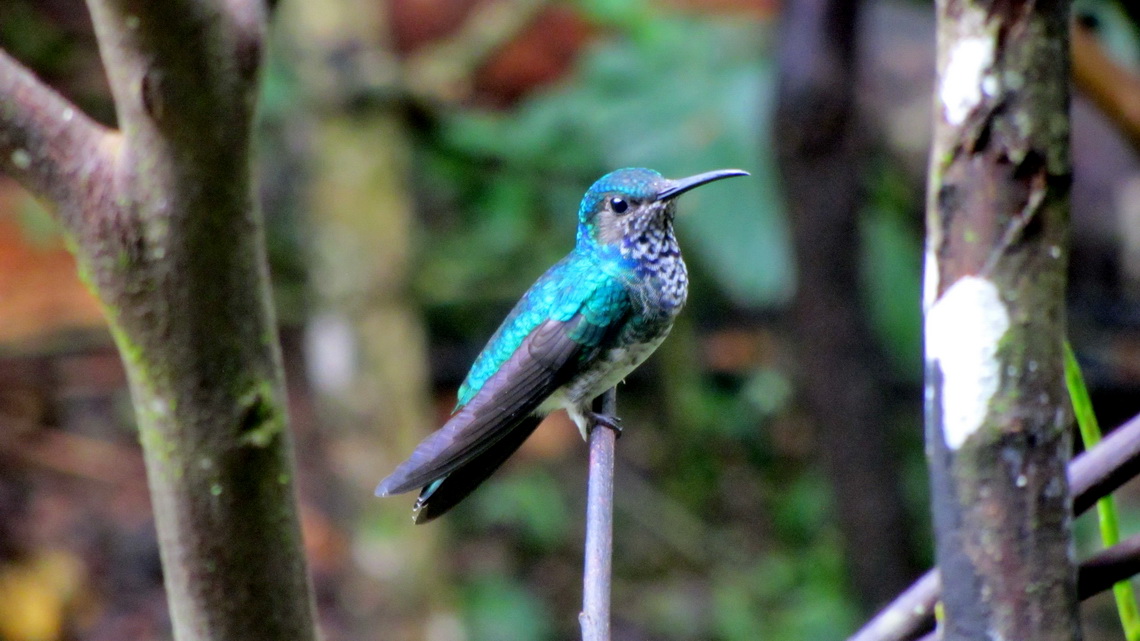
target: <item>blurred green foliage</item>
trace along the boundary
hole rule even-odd
[[[885,161],[878,161],[868,177],[868,201],[860,220],[862,251],[861,271],[867,311],[873,328],[900,376],[908,380],[919,381],[922,375],[922,273],[921,231],[918,222],[921,218],[921,194],[915,194],[902,172]]]
[[[74,41],[45,15],[23,0],[8,0],[0,10],[0,41],[7,53],[39,70],[41,74],[51,76],[65,72],[77,53]]]
[[[468,582],[463,591],[468,638],[472,640],[501,641],[535,641],[553,638],[550,621],[551,617],[543,602],[524,586],[498,575],[489,574],[474,578]]]
[[[432,227],[432,243],[426,247],[419,286],[430,301],[454,300],[474,291],[513,296],[572,246],[578,199],[591,182],[605,172],[620,166],[650,166],[669,176],[681,176],[721,167],[742,167],[755,177],[688,194],[681,202],[680,231],[690,262],[704,267],[736,302],[754,307],[785,303],[793,289],[788,237],[776,189],[767,127],[774,67],[765,54],[763,30],[754,23],[735,23],[659,17],[635,21],[636,31],[605,39],[585,54],[574,75],[558,87],[530,98],[511,112],[454,111],[443,118],[426,160],[425,188],[439,204],[462,213],[463,220],[447,220]],[[607,5],[597,9],[614,23],[618,7]]]
[[[573,518],[563,490],[558,481],[545,468],[533,467],[504,478],[472,496],[473,511],[471,523],[477,528],[490,529],[495,527],[517,525],[519,529],[517,536],[530,548],[545,552],[556,548],[565,541],[567,533],[579,525]],[[521,520],[518,515],[527,515]]]
[[[24,234],[24,239],[32,245],[41,248],[49,247],[57,242],[62,231],[60,226],[53,213],[46,208],[44,203],[34,198],[27,196],[20,201],[17,211],[20,227]]]
[[[524,288],[572,247],[578,201],[593,179],[619,166],[649,166],[673,177],[723,167],[743,167],[754,177],[687,194],[679,203],[678,232],[701,296],[691,299],[690,317],[700,318],[702,305],[721,314],[727,303],[744,309],[779,308],[788,303],[795,287],[789,235],[772,154],[771,127],[775,74],[767,27],[755,22],[658,14],[643,2],[580,0],[577,4],[609,33],[584,53],[571,77],[504,112],[466,108],[437,113],[417,144],[417,190],[424,226],[416,282],[436,338],[480,344]],[[763,425],[787,412],[794,392],[788,374],[770,365],[737,375],[711,377],[693,367],[698,323],[686,317],[651,365],[635,374],[621,396],[622,416],[638,428],[622,439],[622,465],[651,480],[642,486],[626,475],[618,507],[615,561],[615,626],[632,625],[659,639],[838,639],[855,627],[857,613],[846,582],[828,485],[802,461],[781,461]],[[456,556],[482,558],[457,572],[471,641],[562,638],[576,632],[581,554],[580,490],[566,476],[540,467],[509,469],[455,510]],[[883,170],[862,232],[868,249],[864,270],[877,324],[900,364],[918,380],[919,239],[905,222],[915,211],[899,178]],[[657,368],[656,400],[639,397],[637,380]],[[508,550],[487,560],[487,546]]]

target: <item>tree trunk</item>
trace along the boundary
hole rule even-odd
[[[314,639],[313,609],[294,498],[292,458],[279,347],[270,296],[261,215],[254,200],[250,164],[251,135],[264,42],[265,6],[252,0],[143,2],[138,0],[90,0],[89,5],[116,104],[120,132],[105,131],[9,59],[0,59],[0,167],[54,204],[85,277],[100,298],[127,370],[145,457],[175,635],[179,640]]]
[[[369,591],[374,604],[351,622],[358,637],[383,625],[390,640],[426,638],[432,622],[457,617],[447,563],[441,563],[443,527],[415,528],[412,524],[412,495],[381,499],[372,495],[377,483],[433,428],[425,323],[412,289],[416,226],[412,189],[412,146],[401,101],[378,98],[384,63],[397,64],[388,41],[392,33],[386,12],[369,0],[336,0],[317,3],[294,3],[281,9],[278,26],[285,30],[312,105],[306,129],[312,167],[308,216],[313,309],[306,329],[310,365],[320,400],[321,422],[334,437],[333,458],[348,495],[339,501],[347,507],[354,538],[353,549],[368,555],[400,550],[399,562],[381,581],[352,567],[344,573],[352,578],[341,589]],[[381,513],[387,522],[401,524],[383,537],[364,536]]]
[[[795,323],[804,394],[818,432],[822,463],[832,486],[854,593],[866,611],[887,602],[918,573],[909,556],[908,527],[900,489],[898,463],[889,446],[885,390],[887,361],[870,329],[860,293],[858,216],[861,204],[861,154],[855,133],[858,121],[854,103],[856,35],[860,2],[848,0],[796,0],[788,4],[781,28],[780,79],[776,129],[780,165],[796,246],[797,289]]]
[[[1067,465],[1071,448],[1061,354],[1065,326],[1063,300],[1067,253],[1068,191],[1071,175],[1068,146],[1068,3],[1062,0],[994,2],[943,0],[938,3],[938,83],[929,193],[925,296],[927,436],[938,559],[943,581],[945,639],[1075,639],[1079,637]]]

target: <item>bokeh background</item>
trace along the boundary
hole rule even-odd
[[[449,412],[468,365],[523,289],[572,247],[577,200],[594,179],[615,167],[648,165],[672,177],[735,166],[753,173],[683,197],[677,230],[693,277],[689,306],[663,348],[618,391],[626,429],[618,444],[613,635],[618,640],[840,639],[929,565],[931,556],[921,424],[921,275],[922,211],[933,74],[933,7],[928,2],[863,1],[858,25],[837,35],[852,51],[832,81],[854,103],[815,135],[849,141],[846,183],[820,171],[816,185],[784,182],[777,148],[810,154],[811,144],[782,144],[796,111],[830,113],[827,92],[799,106],[780,102],[781,79],[801,58],[785,39],[793,3],[772,0],[282,0],[276,5],[261,104],[258,165],[296,438],[304,533],[325,639],[520,641],[574,638],[578,629],[586,449],[566,417],[555,414],[493,480],[443,520],[413,528],[410,496],[376,500],[371,489]],[[170,635],[157,546],[124,375],[95,300],[85,291],[48,210],[0,175],[0,641],[166,639]],[[1073,260],[1070,289],[1071,332],[1106,426],[1140,411],[1140,160],[1113,125],[1079,95],[1074,100]],[[115,118],[85,7],[80,0],[4,0],[0,7],[0,45],[105,124]],[[1136,25],[1115,1],[1078,2],[1079,13],[1119,62],[1140,70]],[[798,210],[806,187],[855,204],[855,216]],[[1109,600],[1086,605],[1087,638],[1119,635]],[[1140,502],[1125,488],[1124,530],[1140,529]],[[852,314],[831,331],[814,310],[836,307]],[[831,270],[836,278],[806,285],[800,276]],[[1094,527],[1077,524],[1086,547]]]

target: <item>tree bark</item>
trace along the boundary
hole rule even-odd
[[[1078,516],[1094,506],[1098,500],[1111,494],[1140,472],[1140,414],[1110,432],[1100,443],[1071,460],[1068,467],[1068,475],[1074,514]],[[942,588],[939,574],[936,568],[928,572],[847,640],[850,641],[904,641],[915,638],[934,626],[934,610]],[[1109,573],[1100,571],[1112,562],[1102,558],[1094,562],[1095,557],[1082,564],[1095,566],[1092,572],[1102,577]],[[1119,560],[1123,550],[1140,548],[1131,544],[1108,555],[1108,559]],[[1081,589],[1082,599],[1092,592],[1091,586],[1088,591]],[[1114,567],[1112,572],[1125,571],[1123,567]]]
[[[781,28],[779,95],[776,119],[776,138],[787,203],[793,225],[798,286],[795,304],[795,328],[803,371],[802,384],[809,411],[818,430],[822,462],[832,486],[854,594],[867,612],[887,602],[918,573],[909,556],[908,526],[900,490],[898,463],[889,446],[885,392],[887,363],[870,329],[860,294],[858,217],[862,201],[860,166],[863,157],[856,134],[858,120],[854,100],[856,65],[856,28],[861,3],[849,0],[795,0],[787,5]]]
[[[1063,293],[1068,241],[1068,189],[1071,179],[1068,145],[1068,3],[1063,0],[990,2],[971,0],[941,0],[938,4],[938,84],[928,200],[925,302],[926,360],[926,427],[938,561],[943,581],[944,639],[1077,639],[1079,635],[1068,479],[1065,472],[1071,448],[1061,354],[1064,329]]]
[[[270,296],[261,217],[253,196],[250,156],[252,128],[265,33],[265,6],[252,0],[189,1],[92,0],[88,3],[115,100],[120,133],[104,131],[8,58],[0,59],[0,166],[55,206],[82,273],[100,298],[127,371],[146,463],[175,635],[179,640],[315,639],[314,616],[294,498],[292,458],[279,347]]]

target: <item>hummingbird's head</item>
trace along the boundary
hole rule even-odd
[[[733,169],[712,171],[681,179],[667,179],[654,170],[642,168],[623,168],[607,174],[594,183],[584,196],[579,209],[578,246],[587,245],[621,247],[623,240],[635,239],[653,228],[665,229],[671,226],[675,210],[675,198],[690,189],[723,178],[748,175],[745,171]]]

